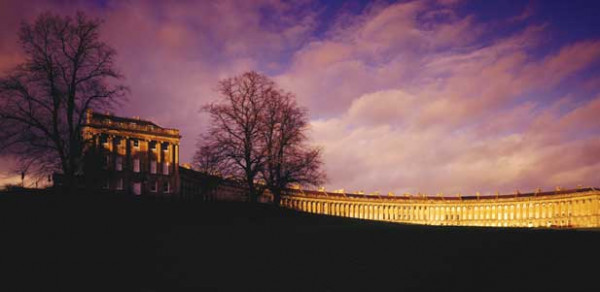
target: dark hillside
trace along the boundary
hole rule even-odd
[[[306,214],[264,206],[218,203],[204,204],[89,196],[71,198],[49,195],[6,195],[0,195],[1,291],[127,290],[132,291],[200,291],[223,290],[246,291],[335,291],[348,290],[371,291],[561,291],[597,291],[597,273],[599,260],[600,233],[593,231],[424,227],[363,221]]]

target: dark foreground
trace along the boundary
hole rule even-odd
[[[70,199],[48,195],[0,195],[0,291],[34,290],[39,291],[91,290],[114,291],[221,291],[339,291],[343,290],[380,291],[598,291],[598,270],[600,263],[600,232],[575,231],[424,227],[368,222],[298,213],[265,206],[218,203],[182,203],[87,196]]]

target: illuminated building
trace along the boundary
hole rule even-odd
[[[600,190],[593,188],[583,188],[545,192],[537,191],[532,193],[488,196],[467,196],[387,195],[356,193],[346,193],[342,190],[327,193],[323,188],[317,191],[294,188],[286,191],[281,200],[281,206],[305,212],[370,220],[430,225],[510,227],[589,228],[600,228]],[[176,194],[183,199],[234,201],[247,201],[245,188],[237,182],[199,173],[188,167],[179,167],[179,130],[160,127],[150,121],[120,117],[88,111],[82,132],[87,146],[84,167],[86,184],[111,191],[129,193],[137,195],[166,196],[170,197]],[[258,200],[263,203],[271,201],[272,197],[267,191]]]
[[[511,227],[544,227],[567,228],[600,228],[600,190],[593,188],[581,188],[572,190],[559,190],[548,192],[538,192],[523,194],[488,196],[464,196],[460,197],[411,195],[399,196],[391,195],[387,196],[335,193],[320,191],[312,191],[292,190],[282,198],[282,206],[293,209],[313,213],[372,220],[431,225]]]
[[[86,120],[82,131],[82,135],[86,142],[84,170],[87,186],[92,186],[110,191],[127,193],[138,195],[171,196],[179,192],[179,142],[181,137],[177,129],[170,129],[161,127],[151,122],[137,118],[127,118],[87,111]]]

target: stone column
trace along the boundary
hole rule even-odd
[[[180,191],[179,166],[178,168],[179,158],[179,146],[178,144],[174,144],[173,163],[172,163],[174,178],[174,190],[173,190],[177,195]]]

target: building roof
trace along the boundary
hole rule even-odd
[[[225,178],[215,175],[205,173],[179,165],[179,169],[180,177],[184,180],[193,180],[199,182],[206,182],[208,181],[217,182],[222,185],[237,187],[241,189],[245,189],[245,186],[239,182],[234,180]]]
[[[582,193],[594,191],[598,191],[599,188],[588,187],[588,188],[571,189],[551,191],[542,192],[522,193],[497,195],[475,196],[440,196],[420,195],[422,194],[408,196],[404,195],[396,195],[392,196],[384,195],[373,195],[349,193],[330,192],[313,190],[299,190],[291,189],[287,192],[293,193],[304,194],[313,196],[338,197],[354,198],[359,199],[370,198],[382,200],[424,200],[447,201],[473,200],[484,199],[503,199],[518,198],[542,196],[548,196],[561,195],[575,193]]]
[[[150,121],[140,119],[136,118],[131,118],[115,116],[111,114],[105,114],[94,112],[92,112],[92,119],[95,120],[101,120],[99,121],[108,120],[118,123],[120,122],[125,123],[134,123],[140,125],[157,127],[162,129],[163,128],[154,123]]]
[[[144,135],[146,134],[157,135],[177,139],[181,138],[178,129],[173,129],[161,127],[150,121],[137,118],[131,118],[115,116],[111,114],[105,114],[94,112],[90,110],[87,113],[85,126],[90,128],[105,129],[119,131],[126,131]]]

